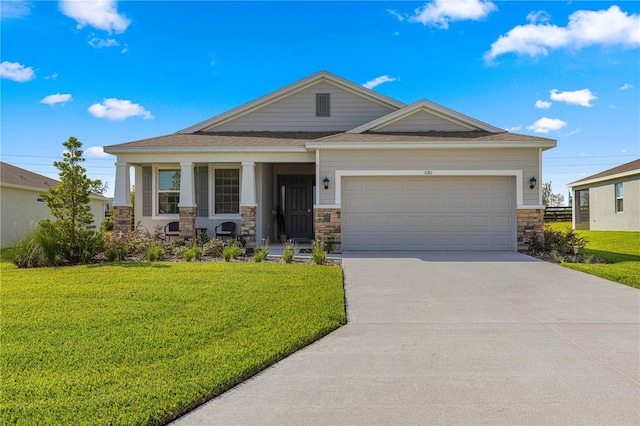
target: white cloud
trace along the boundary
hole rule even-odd
[[[564,92],[560,92],[556,89],[550,90],[550,96],[551,100],[557,101],[564,102],[568,104],[579,105],[585,107],[590,107],[594,105],[590,102],[598,98],[588,89],[584,89],[571,92],[566,91]]]
[[[112,47],[116,46],[120,46],[120,44],[114,39],[104,39],[96,37],[91,38],[88,43],[91,47],[97,48]]]
[[[531,23],[514,27],[505,35],[500,36],[491,46],[490,50],[485,53],[485,60],[490,61],[501,55],[511,52],[528,56],[548,55],[550,49],[565,48],[577,49],[593,45],[620,45],[631,48],[640,46],[640,15],[634,14],[630,15],[615,5],[606,10],[595,11],[579,10],[569,16],[569,21],[566,27],[560,27],[546,23],[537,23],[538,17],[532,18],[530,13],[528,17]]]
[[[72,99],[72,95],[70,94],[62,94],[59,93],[55,94],[49,95],[42,99],[39,103],[46,104],[52,106],[59,103],[64,104]]]
[[[393,77],[389,77],[388,75],[383,75],[368,81],[362,85],[364,87],[368,89],[372,89],[384,83],[389,82],[397,81],[397,78]]]
[[[527,126],[527,129],[531,130],[537,133],[548,133],[551,131],[555,131],[559,130],[569,123],[559,119],[554,119],[543,117],[538,120],[531,125]]]
[[[47,80],[51,80],[49,79],[56,80],[58,76],[58,75],[55,71],[51,76],[45,76],[44,79]]]
[[[465,20],[479,20],[484,18],[497,9],[493,2],[482,0],[460,0],[456,1],[446,0],[435,0],[415,9],[415,15],[409,17],[408,21],[414,23],[421,23],[443,29],[447,29],[450,22]]]
[[[620,90],[628,90],[633,88],[634,86],[630,84],[626,83],[621,87],[620,86]]]
[[[609,108],[612,109],[617,109],[617,106],[614,104],[609,104]]]
[[[96,0],[92,1],[70,0],[60,0],[60,9],[63,14],[75,20],[76,20],[78,29],[88,25],[98,29],[110,32],[122,33],[126,30],[131,21],[117,11],[117,5],[115,0]]]
[[[580,133],[581,129],[582,128],[578,128],[578,129],[572,131],[566,134],[565,136],[571,136],[575,134]]]
[[[0,64],[0,78],[4,78],[18,82],[24,82],[29,81],[35,78],[35,73],[32,67],[27,67],[17,62],[11,62],[5,61]]]
[[[141,116],[145,119],[154,119],[153,115],[142,106],[139,104],[133,103],[129,100],[122,100],[115,98],[104,99],[106,100],[101,104],[97,103],[90,106],[88,110],[92,115],[98,118],[106,118],[110,120],[123,120],[129,117],[137,116]]]
[[[543,11],[533,11],[528,14],[526,18],[528,22],[532,24],[539,23],[544,23],[549,22],[551,17],[547,12]]]
[[[540,100],[537,100],[535,104],[535,107],[541,109],[547,109],[551,107],[553,103],[549,102]]]
[[[90,146],[92,147],[88,147],[84,152],[84,155],[88,157],[107,157],[111,155],[109,154],[104,152],[103,147],[97,146]]]
[[[30,10],[32,6],[33,6],[31,2],[18,0],[19,1],[11,0],[2,0],[0,3],[0,15],[2,20],[9,19],[23,18],[30,14]]]
[[[505,130],[509,132],[516,132],[520,130],[521,130],[522,126],[521,125],[517,125],[515,126],[506,128]]]
[[[402,15],[395,10],[387,9],[387,12],[398,19],[400,22],[404,21],[405,17],[405,16]]]

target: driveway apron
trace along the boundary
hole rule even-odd
[[[175,421],[177,425],[260,424],[392,425],[403,424],[570,424],[640,425],[640,290],[540,261],[515,252],[348,252],[343,255],[348,324]]]

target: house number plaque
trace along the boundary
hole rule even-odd
[[[429,170],[426,170],[424,173],[424,175],[433,175],[433,171]]]

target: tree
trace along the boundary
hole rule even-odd
[[[542,204],[546,206],[552,207],[561,206],[564,204],[564,196],[560,194],[554,194],[552,191],[551,181],[543,183],[542,188]]]
[[[60,183],[41,195],[51,214],[56,219],[51,223],[57,235],[62,257],[72,263],[89,261],[98,250],[99,235],[94,231],[93,216],[89,203],[91,193],[100,193],[104,188],[101,181],[89,179],[86,174],[86,169],[80,165],[86,160],[83,158],[82,143],[74,137],[70,137],[63,145],[66,149],[63,155],[63,160],[54,162],[54,166],[59,170]]]

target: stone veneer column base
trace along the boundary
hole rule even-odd
[[[128,233],[132,231],[132,226],[131,222],[132,218],[132,207],[124,206],[113,206],[113,233]]]
[[[249,248],[256,248],[256,206],[241,206],[241,236],[245,238],[246,246]]]
[[[316,240],[325,242],[333,236],[335,243],[334,248],[332,252],[337,253],[341,253],[341,208],[316,208],[314,212],[314,224],[315,238]]]
[[[179,207],[179,222],[180,238],[186,241],[191,240],[195,237],[196,208],[197,207]]]
[[[517,209],[517,237],[518,251],[529,252],[532,239],[536,234],[541,236],[543,234],[544,224],[544,209]]]

